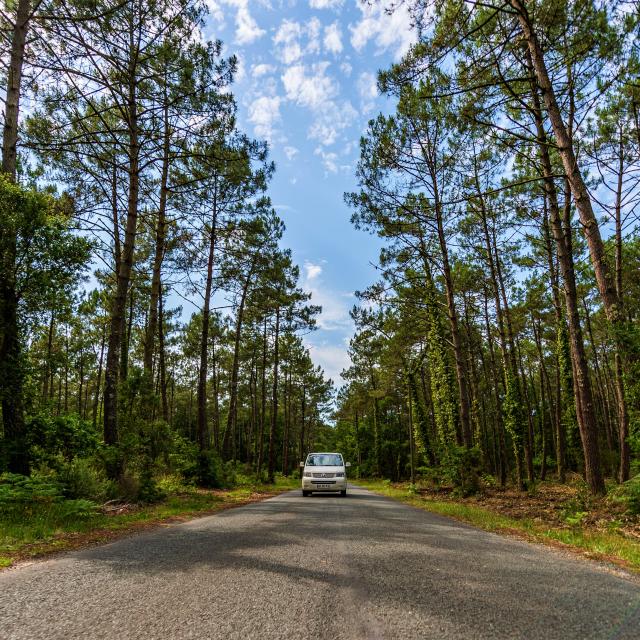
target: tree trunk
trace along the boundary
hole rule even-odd
[[[604,481],[601,470],[600,457],[597,435],[597,426],[595,417],[587,357],[585,351],[579,314],[575,275],[571,247],[570,202],[565,202],[565,219],[564,230],[560,217],[556,186],[554,181],[552,168],[537,90],[534,85],[532,92],[539,148],[544,181],[544,187],[549,207],[551,227],[556,244],[559,263],[563,278],[572,359],[575,373],[576,405],[578,421],[582,440],[586,479],[593,493],[604,493]]]
[[[164,324],[164,315],[162,286],[159,282],[158,309],[158,337],[159,359],[159,367],[160,387],[161,403],[162,417],[165,422],[169,422],[169,410],[167,394],[166,359],[165,347]]]
[[[489,349],[489,358],[492,375],[494,382],[491,386],[493,390],[496,413],[496,422],[498,445],[498,459],[499,476],[500,486],[505,487],[508,473],[508,462],[505,438],[505,432],[503,420],[503,412],[499,384],[503,378],[498,373],[498,368],[490,325],[488,307],[488,293],[485,288],[484,303],[484,312],[485,328],[487,336],[487,341]]]
[[[160,295],[161,269],[165,251],[166,221],[166,212],[168,189],[170,138],[168,106],[168,97],[166,93],[166,79],[165,77],[163,116],[163,149],[158,213],[156,227],[156,236],[149,307],[147,329],[144,344],[143,364],[145,373],[151,380],[153,373],[153,357],[158,321],[158,302]]]
[[[5,92],[5,105],[2,152],[2,171],[8,176],[10,180],[15,181],[16,177],[18,128],[23,68],[24,62],[27,33],[31,16],[31,0],[18,0],[17,4],[16,19],[13,25],[11,40],[11,47]]]
[[[573,141],[563,120],[554,89],[547,70],[543,52],[530,15],[523,0],[509,0],[516,11],[521,28],[530,53],[532,66],[555,136],[558,150],[578,213],[582,224],[598,286],[608,320],[616,326],[622,319],[618,297],[605,258],[605,248],[600,233],[598,222],[593,210],[591,199],[575,156]]]
[[[283,444],[283,458],[282,467],[284,476],[288,478],[288,469],[289,463],[288,459],[289,445],[290,419],[290,415],[291,399],[290,395],[291,391],[291,368],[288,367],[289,371],[285,371],[285,394],[284,421]]]
[[[135,76],[134,52],[130,51],[131,61],[129,71],[129,95],[127,108],[129,121],[129,164],[128,169],[129,187],[125,236],[121,259],[116,265],[117,281],[115,296],[112,300],[110,326],[105,372],[104,407],[104,440],[107,445],[118,445],[118,403],[119,359],[123,336],[125,312],[133,261],[137,228],[139,191],[139,141],[137,103],[137,86]],[[116,463],[107,470],[111,477],[121,476],[122,469],[120,463]]]
[[[29,474],[29,467],[24,416],[24,376],[20,332],[18,325],[18,298],[16,290],[16,275],[17,243],[16,230],[2,229],[0,235],[2,248],[0,286],[0,393],[2,397],[2,414],[4,438],[8,446],[8,470],[15,473]],[[12,182],[16,181],[18,127],[22,74],[27,33],[31,8],[31,0],[18,0],[15,23],[12,30],[11,47],[5,92],[5,106],[2,148],[2,170]]]
[[[217,198],[217,176],[214,188],[214,197],[212,209],[211,226],[209,236],[209,248],[203,310],[202,315],[202,326],[200,348],[200,363],[197,393],[197,442],[201,451],[208,448],[207,427],[207,402],[206,391],[208,368],[208,342],[210,315],[210,303],[213,280],[213,270],[217,228],[217,217],[218,213]]]
[[[302,384],[301,412],[300,432],[299,437],[299,461],[304,461],[306,456],[305,447],[306,412],[306,386]],[[357,433],[356,436],[357,439]]]
[[[51,372],[52,370],[51,363],[53,347],[53,339],[55,327],[55,310],[52,309],[51,311],[47,342],[47,348],[42,395],[43,403],[47,402],[50,394],[49,385],[51,378]]]
[[[251,281],[255,268],[256,258],[254,258],[243,285],[240,301],[238,307],[234,337],[234,349],[232,365],[230,385],[229,406],[227,417],[227,423],[224,435],[222,450],[223,454],[227,457],[230,439],[234,437],[236,432],[239,361],[241,336],[244,312],[247,295]]]
[[[562,419],[562,406],[563,402],[561,390],[560,365],[557,343],[553,351],[556,365],[555,378],[555,390],[556,400],[552,423],[554,427],[556,456],[556,467],[559,481],[564,483],[566,478],[565,429]],[[565,321],[562,311],[562,305],[560,300],[557,270],[554,261],[554,256],[558,254],[557,248],[553,251],[548,219],[549,193],[545,190],[545,207],[543,217],[543,232],[549,268],[549,275],[556,320],[556,335],[559,335],[560,331],[564,329]],[[550,379],[547,375],[550,401],[552,396]]]
[[[276,315],[274,341],[274,358],[273,371],[272,400],[271,425],[269,438],[268,465],[268,482],[272,484],[275,480],[274,474],[275,472],[275,442],[277,421],[278,405],[278,377],[279,355],[279,340],[280,318],[280,307],[278,306],[276,310]]]
[[[92,422],[95,430],[97,423],[99,403],[101,386],[104,352],[106,333],[106,325],[103,324],[102,328],[100,352],[98,364],[98,369],[94,399],[93,404],[93,409]]]
[[[489,230],[486,207],[479,181],[477,166],[474,165],[474,180],[478,197],[480,214],[487,261],[496,312],[496,317],[502,357],[503,373],[502,378],[506,395],[508,388],[508,380],[510,376],[514,383],[518,384],[519,378],[517,369],[514,365],[515,361],[513,351],[512,334],[509,316],[503,305],[507,303],[506,294],[502,280],[499,262],[494,255],[494,243]],[[516,481],[519,489],[523,489],[522,464],[522,443],[520,437],[522,431],[521,425],[513,425],[516,430],[512,433],[513,447],[516,465]],[[505,328],[505,317],[509,333],[509,342]],[[488,313],[485,309],[487,321],[487,330],[489,333]],[[504,428],[499,437],[504,438]],[[496,370],[496,387],[498,379]],[[500,401],[500,406],[505,407]],[[490,340],[490,332],[487,336]],[[506,454],[504,459],[506,463]]]
[[[457,310],[455,304],[453,280],[449,260],[449,255],[444,230],[440,203],[436,202],[436,213],[439,242],[443,261],[443,271],[447,304],[447,313],[449,320],[454,356],[460,407],[459,417],[462,435],[465,446],[469,448],[473,446],[473,442],[470,415],[470,405],[467,375],[459,326]]]
[[[619,465],[618,472],[618,481],[622,483],[629,479],[630,471],[629,420],[625,391],[623,359],[618,347],[615,356],[616,386],[616,394],[618,414]],[[623,269],[622,264],[623,259],[622,250],[623,246],[622,235],[622,197],[624,166],[624,156],[623,133],[620,128],[619,135],[619,160],[615,207],[615,282],[620,314],[624,318],[624,294],[622,280]]]
[[[221,455],[220,419],[220,407],[219,403],[220,387],[220,378],[218,368],[218,360],[216,348],[216,335],[211,341],[211,368],[212,374],[211,376],[213,388],[213,411],[212,420],[213,440],[214,448]]]
[[[78,397],[77,401],[78,413],[81,418],[84,418],[83,413],[82,400],[84,381],[84,352],[81,344],[80,349],[78,377],[79,379]]]
[[[258,475],[261,473],[264,456],[264,433],[266,421],[266,375],[267,353],[267,318],[265,315],[263,330],[263,343],[261,377],[261,406],[259,431],[259,439],[257,471]]]

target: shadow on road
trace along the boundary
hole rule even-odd
[[[455,630],[464,638],[511,628],[515,637],[539,637],[540,624],[571,626],[571,634],[564,637],[593,637],[595,623],[607,635],[624,622],[639,601],[637,588],[580,560],[567,559],[553,551],[476,530],[446,518],[416,510],[371,493],[355,490],[346,498],[323,493],[304,498],[294,491],[273,499],[84,552],[79,555],[92,563],[106,563],[114,576],[173,574],[199,570],[246,573],[293,581],[303,591],[306,584],[324,584],[333,589],[349,589],[374,609],[389,608],[404,616],[409,612]],[[307,561],[324,553],[330,562]],[[619,638],[627,637],[621,626]]]

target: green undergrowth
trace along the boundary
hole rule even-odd
[[[299,480],[291,478],[277,477],[275,484],[247,483],[228,490],[214,490],[200,489],[180,483],[171,477],[159,483],[167,495],[163,500],[154,504],[116,504],[101,506],[86,500],[52,500],[40,495],[33,499],[0,509],[0,568],[7,567],[20,560],[38,557],[60,551],[78,548],[91,544],[109,541],[123,534],[169,521],[187,519],[255,501],[298,486]]]
[[[601,531],[580,526],[560,527],[526,518],[513,518],[482,507],[452,500],[435,500],[419,495],[411,485],[391,485],[387,480],[357,480],[360,486],[418,508],[466,522],[484,530],[499,533],[515,534],[530,540],[552,545],[560,543],[596,559],[611,561],[635,572],[640,572],[640,544],[615,531]]]

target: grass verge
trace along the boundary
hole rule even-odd
[[[206,490],[186,487],[157,504],[147,505],[127,505],[110,513],[98,512],[81,517],[76,514],[65,514],[64,503],[32,504],[25,509],[20,518],[10,518],[0,512],[0,569],[9,567],[21,561],[38,558],[55,553],[108,542],[135,532],[211,514],[227,509],[263,500],[298,486],[299,481],[291,478],[278,478],[275,485],[260,484],[225,490]]]
[[[572,551],[593,559],[609,562],[636,573],[640,573],[640,543],[614,531],[610,532],[591,529],[580,525],[568,527],[562,527],[546,522],[539,522],[529,518],[514,518],[486,508],[450,499],[444,500],[436,500],[411,492],[408,484],[393,484],[380,480],[358,480],[357,484],[367,489],[400,501],[409,505],[471,524],[483,530],[512,535],[531,541],[538,542]]]

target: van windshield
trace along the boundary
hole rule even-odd
[[[342,456],[338,454],[314,454],[308,456],[306,463],[307,466],[343,466]]]

